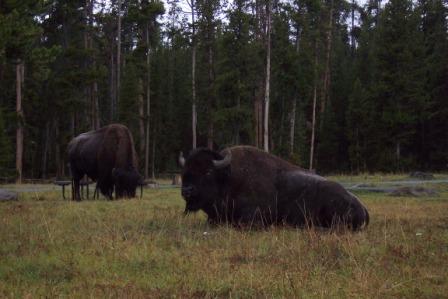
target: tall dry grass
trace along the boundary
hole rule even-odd
[[[183,217],[183,203],[178,190],[147,190],[143,199],[111,201],[86,201],[79,203],[61,200],[59,193],[28,194],[16,202],[0,204],[0,297],[52,297],[89,298],[107,297],[122,298],[448,298],[448,189],[444,186],[440,197],[419,199],[397,198],[374,194],[361,194],[371,214],[371,223],[367,229],[359,233],[322,231],[317,229],[297,229],[289,227],[272,227],[265,230],[242,230],[224,226],[212,227],[207,225],[203,214]]]

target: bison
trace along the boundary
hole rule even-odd
[[[81,178],[85,175],[97,182],[97,187],[103,195],[111,199],[114,189],[116,198],[125,197],[135,197],[136,189],[141,182],[141,177],[137,170],[137,159],[132,136],[130,132],[126,126],[119,124],[112,124],[96,130],[83,133],[72,139],[68,146],[68,154],[74,191],[73,196],[75,200],[80,200],[80,195],[79,190]]]
[[[282,159],[251,146],[236,146],[218,152],[202,148],[192,151],[186,159],[180,153],[179,164],[183,167],[182,174],[182,186],[181,193],[186,202],[185,213],[202,210],[207,214],[209,222],[214,223],[226,222],[240,226],[254,225],[259,226],[278,224],[286,224],[300,227],[309,226],[316,226],[328,228],[341,225],[346,226],[353,230],[358,230],[367,225],[369,221],[369,215],[367,210],[360,200],[337,183],[329,181],[322,177],[311,173]]]

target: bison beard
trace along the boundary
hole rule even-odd
[[[97,187],[103,195],[111,199],[115,188],[116,198],[125,197],[135,197],[135,192],[138,185],[141,181],[141,177],[137,171],[138,167],[137,162],[133,139],[131,134],[125,126],[117,124],[113,124],[94,131],[81,134],[73,139],[68,146],[68,153],[73,180],[74,190],[74,200],[80,200],[79,187],[79,182],[84,175],[89,176],[92,180],[97,181]]]
[[[275,224],[287,224],[301,227],[306,226],[334,227],[342,225],[357,230],[367,225],[369,221],[369,215],[366,208],[357,197],[347,191],[337,183],[329,181],[322,177],[310,173],[284,160],[250,146],[238,146],[226,149],[220,153],[205,149],[198,149],[192,152],[188,158],[179,157],[179,163],[183,166],[182,177],[182,195],[186,202],[186,213],[193,211],[203,210],[208,216],[209,221],[213,223],[228,222],[237,225],[250,225],[263,226]]]

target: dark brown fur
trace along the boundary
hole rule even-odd
[[[199,149],[191,153],[185,162],[185,166],[183,170],[183,180],[182,193],[187,203],[186,212],[202,209],[206,212],[211,222],[229,222],[240,225],[268,225],[278,223],[286,223],[298,226],[313,225],[328,227],[332,226],[334,222],[343,222],[353,229],[357,229],[368,223],[368,212],[358,199],[337,183],[328,181],[324,178],[307,171],[275,156],[250,146],[237,146],[226,149],[220,153],[204,149]],[[230,165],[222,169],[214,169],[213,160],[218,161],[223,159],[230,151],[231,159]]]
[[[126,126],[119,124],[112,124],[94,131],[90,131],[79,135],[72,140],[68,146],[68,152],[70,163],[74,186],[74,198],[80,201],[79,190],[79,181],[85,174],[95,181],[100,191],[110,199],[115,188],[117,197],[128,196],[135,196],[135,190],[141,179],[137,171],[138,167],[137,158],[131,133]]]

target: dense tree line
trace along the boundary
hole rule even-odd
[[[142,0],[103,1],[97,0],[12,0],[0,2],[0,177],[23,177],[41,178],[67,175],[65,147],[71,138],[80,133],[114,122],[124,123],[133,132],[142,172],[146,177],[163,172],[176,171],[176,153],[200,145],[217,149],[234,144],[251,144],[272,152],[307,168],[311,167],[323,172],[402,171],[412,169],[444,170],[448,162],[448,45],[447,4],[446,0],[391,0],[384,4],[377,0],[371,0],[363,5],[344,0],[236,0],[229,2],[218,0],[174,0],[165,2]]]

